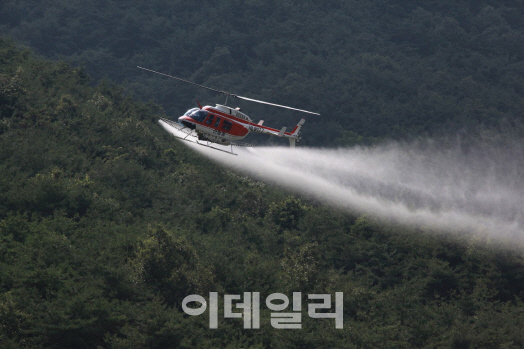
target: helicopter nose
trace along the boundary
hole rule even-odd
[[[196,127],[193,123],[189,122],[186,116],[181,116],[180,118],[179,116],[178,122],[183,126],[191,129],[195,129]]]

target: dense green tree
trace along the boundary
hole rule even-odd
[[[0,38],[0,347],[92,348],[241,347],[263,348],[316,347],[523,347],[522,325],[524,265],[522,252],[512,248],[499,249],[472,236],[457,239],[429,234],[421,227],[407,228],[327,207],[219,167],[178,144],[156,124],[163,113],[158,105],[135,102],[123,88],[104,81],[94,84],[84,70],[59,62],[46,62]],[[292,101],[309,100],[311,84],[302,84],[304,76],[319,84],[331,83],[339,93],[314,96],[336,106],[339,97],[353,102],[345,109],[332,108],[335,115],[346,109],[352,118],[330,120],[332,129],[361,125],[353,131],[341,130],[340,136],[356,144],[387,135],[425,132],[429,126],[482,124],[481,132],[494,143],[497,128],[503,129],[502,137],[523,131],[515,114],[521,102],[520,77],[508,78],[520,69],[518,53],[503,45],[517,41],[522,25],[511,12],[511,3],[435,2],[410,1],[399,4],[343,2],[274,2],[272,7],[257,1],[246,2],[247,11],[231,2],[207,4],[237,17],[215,31],[197,5],[178,2],[155,2],[152,7],[134,2],[98,2],[104,11],[90,11],[89,3],[51,3],[44,12],[38,1],[23,2],[2,2],[2,28],[31,32],[46,28],[39,35],[44,47],[46,34],[74,36],[68,25],[97,29],[86,33],[85,41],[108,40],[114,50],[105,55],[124,58],[128,45],[150,43],[149,50],[162,52],[162,43],[150,41],[155,30],[182,29],[171,22],[178,19],[192,23],[182,34],[201,46],[185,46],[171,38],[180,49],[179,58],[200,57],[177,72],[209,79],[203,82],[225,81],[233,87],[241,81],[229,73],[237,63],[259,75],[252,86],[269,99],[279,91]],[[336,330],[332,319],[310,319],[305,299],[302,305],[302,331],[273,330],[270,311],[261,303],[261,330],[243,330],[241,319],[225,319],[221,308],[219,330],[210,330],[207,315],[189,316],[179,307],[184,296],[197,292],[207,299],[209,290],[225,294],[289,292],[320,293],[344,292],[344,329]],[[112,40],[105,24],[115,19],[114,28],[127,35],[138,35],[133,29],[143,12],[157,19],[143,37],[120,43]],[[368,20],[371,13],[379,17],[402,52],[393,53]],[[269,26],[259,29],[269,40],[255,43],[248,34],[261,15],[267,15]],[[229,35],[237,47],[222,45],[208,53],[201,49],[211,40]],[[270,39],[274,31],[297,34],[302,41],[289,42]],[[489,39],[501,45],[505,59],[478,43]],[[318,11],[305,16],[314,31],[294,20],[305,9]],[[318,29],[339,22],[337,34],[332,37]],[[466,45],[469,59],[453,54],[455,45]],[[71,49],[72,41],[54,40],[55,48]],[[326,57],[329,64],[318,66],[329,49],[338,55]],[[222,65],[221,76],[208,76],[216,65]],[[415,34],[410,31],[429,22],[433,26]],[[179,15],[163,22],[160,15],[171,12]],[[124,16],[110,16],[129,7],[133,9]],[[311,44],[313,38],[326,41],[324,47]],[[21,15],[15,19],[6,15],[5,9]],[[464,120],[452,118],[458,107]],[[427,123],[415,115],[424,109]],[[363,47],[365,51],[346,51],[347,47]],[[73,17],[81,8],[86,17]],[[169,66],[168,57],[156,61]],[[179,92],[176,100],[192,93]],[[334,20],[319,15],[331,12]],[[241,49],[252,44],[253,52]]]
[[[320,3],[299,1],[204,1],[192,4],[186,2],[157,0],[145,4],[138,1],[59,2],[6,0],[0,4],[0,31],[30,46],[46,57],[65,59],[83,67],[97,79],[107,77],[119,83],[125,82],[126,90],[145,100],[153,99],[162,105],[170,116],[176,117],[192,106],[196,98],[207,104],[225,102],[221,96],[136,69],[140,65],[233,93],[321,112],[323,117],[310,117],[303,133],[306,146],[368,144],[387,138],[402,139],[453,132],[466,132],[478,136],[482,127],[501,130],[505,120],[522,125],[523,91],[524,29],[520,19],[524,11],[522,4],[508,1],[406,1],[395,3],[380,0],[366,1],[324,1]],[[268,124],[292,126],[300,116],[292,112],[246,103],[240,105],[255,119],[264,119]]]

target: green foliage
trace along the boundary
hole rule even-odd
[[[16,338],[20,333],[28,319],[28,316],[20,311],[14,302],[12,295],[8,292],[3,294],[0,298],[0,320],[1,334],[0,341],[4,343],[8,339]]]
[[[98,79],[106,77],[120,83],[126,81],[126,90],[145,100],[155,100],[163,106],[171,116],[181,115],[196,98],[208,104],[224,102],[222,97],[137,70],[136,65],[147,67],[219,89],[255,98],[321,112],[322,118],[310,118],[303,131],[303,144],[338,146],[367,145],[387,138],[406,139],[428,134],[434,136],[452,133],[479,135],[483,127],[504,130],[503,119],[522,125],[523,91],[524,28],[521,19],[523,6],[520,2],[480,0],[476,1],[408,1],[393,3],[380,0],[350,1],[206,1],[193,4],[177,1],[154,0],[145,5],[139,1],[107,2],[61,2],[4,0],[0,6],[0,31],[30,46],[48,58],[60,58],[81,66]],[[270,125],[294,125],[298,119],[287,111],[245,103],[241,105],[252,117],[263,119]],[[9,100],[14,93],[20,93],[15,73],[0,76],[4,86],[0,100]],[[104,109],[110,105],[108,95],[96,94],[92,101]],[[3,106],[3,113],[9,113],[9,106]]]
[[[297,292],[294,290],[313,290],[317,282],[317,275],[319,271],[318,264],[320,257],[317,243],[309,243],[294,247],[288,247],[284,253],[284,257],[281,262],[283,273],[282,277],[286,283],[286,287],[285,288],[288,293]]]
[[[162,110],[157,105],[134,102],[121,88],[106,81],[93,86],[83,70],[37,59],[0,38],[0,335],[0,347],[84,348],[249,347],[255,348],[324,347],[523,347],[524,265],[522,251],[499,250],[467,236],[459,241],[427,234],[420,228],[406,228],[347,213],[303,199],[245,176],[221,169],[177,143],[156,124]],[[268,309],[262,303],[261,330],[244,330],[239,319],[225,319],[220,309],[219,330],[210,330],[207,316],[187,316],[179,306],[186,295],[199,294],[207,298],[210,290],[229,295],[260,291],[263,298],[274,292],[331,293],[344,292],[344,330],[336,330],[332,320],[309,318],[306,301],[302,305],[302,331],[273,330]],[[480,10],[463,34],[454,20],[458,15],[450,11],[447,19],[409,3],[392,5],[389,10],[401,18],[403,31],[395,31],[395,40],[411,47],[409,57],[431,57],[434,48],[425,41],[436,36],[436,28],[451,41],[468,40],[468,35],[484,36],[491,25],[485,18],[511,22],[517,31],[521,23],[497,9]],[[421,86],[416,95],[421,108],[437,113],[437,104],[450,114],[457,99],[466,101],[461,105],[482,119],[499,116],[504,106],[488,107],[486,100],[477,101],[473,91],[490,95],[481,75],[461,76],[460,97],[448,71],[443,68],[433,86]],[[353,59],[354,81],[341,75],[332,81],[346,98],[352,94],[349,86],[356,81],[372,84],[381,95],[394,99],[392,89],[408,95],[415,90],[413,78],[400,78],[408,68],[386,52],[362,54]],[[324,4],[280,2],[269,11],[262,2],[251,1],[245,5],[252,9],[236,25],[244,26],[260,20],[254,13],[265,13],[276,30],[307,36],[307,30],[289,19],[302,9],[314,8],[319,14],[332,7],[348,5],[328,1]],[[269,40],[256,49],[260,59],[288,69],[288,58],[304,49]],[[215,61],[224,65],[224,75],[240,54],[244,65],[261,74],[265,69],[231,47],[221,46],[201,74],[208,74]],[[353,97],[356,118],[347,122],[369,125],[364,113],[371,108],[382,116],[389,107],[383,103],[372,103],[369,91],[362,90]],[[313,51],[296,59],[306,61],[317,81],[330,72]],[[199,24],[186,29],[197,40],[224,35],[230,22],[218,32]],[[373,142],[384,133],[340,132],[344,142]],[[300,72],[284,76],[276,88],[290,94],[300,88]],[[354,38],[365,47],[374,46],[368,23]],[[186,11],[197,5],[159,2],[157,9]],[[120,30],[129,34],[141,11],[128,13]],[[55,33],[64,29],[51,19],[49,23],[28,22],[26,30],[51,25]],[[342,24],[332,41],[343,42],[354,29]],[[402,125],[386,118],[386,124],[398,126],[398,132],[410,132],[418,120]],[[1,8],[23,14],[24,3],[4,2]],[[355,18],[366,18],[368,7],[356,4]],[[224,1],[219,9],[240,15],[239,9]],[[247,34],[231,37],[238,44],[251,42]],[[484,77],[493,83],[498,73],[487,71]],[[312,21],[315,36],[322,36],[318,22]],[[0,15],[10,25],[17,25],[17,19]],[[189,48],[179,54],[189,58],[195,53]],[[101,33],[86,32],[86,41]],[[484,135],[491,137],[494,130],[486,126]],[[335,11],[340,20],[347,19],[343,12]],[[332,128],[347,123],[333,120]],[[334,45],[341,59],[348,58]],[[278,51],[286,60],[271,55]],[[63,6],[81,6],[77,1]],[[166,23],[151,23],[157,29]],[[82,25],[81,18],[70,25]],[[445,101],[451,93],[456,100]],[[509,80],[518,88],[519,80]]]
[[[213,272],[201,264],[194,249],[184,237],[173,237],[163,226],[159,225],[149,229],[149,237],[138,244],[136,256],[131,262],[136,275],[137,282],[141,282],[154,287],[161,293],[168,304],[180,303],[187,293],[196,293],[200,294],[212,291],[213,281]]]
[[[274,202],[270,205],[268,211],[268,215],[273,221],[273,222],[279,226],[281,230],[285,230],[296,229],[300,220],[306,213],[310,209],[307,205],[303,204],[300,200],[293,197],[287,197],[284,201],[276,203]]]

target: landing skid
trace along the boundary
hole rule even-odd
[[[174,137],[179,139],[185,141],[196,144],[202,146],[206,147],[219,151],[227,153],[233,155],[237,156],[238,154],[233,153],[233,146],[231,143],[231,151],[229,151],[217,148],[210,145],[208,141],[207,144],[205,144],[198,142],[198,140],[195,141],[187,139],[186,140],[187,136],[183,138],[176,136],[173,135]]]
[[[207,144],[200,143],[197,138],[197,140],[186,139],[189,137],[193,137],[196,138],[196,137],[193,133],[193,131],[185,127],[170,120],[169,120],[162,118],[160,120],[166,123],[180,131],[186,133],[186,136],[182,138],[173,134],[173,138],[174,137],[183,141],[189,142],[192,143],[226,153],[237,156],[238,154],[233,153],[233,145],[235,144],[231,144],[231,151],[229,151],[222,149],[217,148],[210,145],[209,146],[209,141],[206,142]]]

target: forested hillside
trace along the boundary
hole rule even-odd
[[[522,347],[524,319],[524,263],[520,252],[500,251],[476,237],[454,240],[373,221],[372,217],[358,217],[294,197],[268,185],[216,166],[183,147],[159,127],[156,120],[163,115],[157,105],[140,103],[127,96],[122,88],[105,82],[92,86],[84,70],[33,58],[29,51],[21,51],[3,38],[0,42],[0,342],[1,348],[216,348],[295,348]],[[269,311],[262,302],[260,329],[243,329],[242,319],[224,319],[221,309],[218,329],[209,329],[208,315],[190,317],[181,310],[182,298],[193,293],[208,297],[210,291],[228,295],[259,291],[264,298],[273,293],[344,293],[344,329],[335,329],[334,320],[309,318],[305,302],[302,308],[302,330],[278,330],[271,327]]]
[[[96,78],[107,77],[118,83],[125,83],[125,90],[146,101],[153,99],[163,107],[169,116],[178,116],[194,105],[197,98],[204,103],[224,102],[223,98],[174,81],[137,70],[136,64],[236,94],[320,112],[322,117],[310,117],[304,132],[304,144],[314,146],[368,144],[384,138],[408,139],[425,135],[437,136],[450,133],[479,134],[486,128],[505,132],[516,127],[521,129],[524,106],[524,6],[523,2],[486,0],[440,1],[329,0],[321,1],[164,1],[79,1],[5,0],[0,3],[0,31],[33,48],[41,55],[85,66],[88,73]],[[277,127],[295,125],[300,116],[290,112],[244,104],[239,105],[255,119],[263,119]]]
[[[211,163],[178,143],[157,124],[159,117],[177,117],[200,101],[204,104],[224,103],[223,97],[135,68],[139,65],[232,93],[322,113],[307,118],[302,144],[316,147],[366,145],[389,139],[408,140],[430,136],[439,142],[457,136],[504,147],[504,141],[524,138],[524,3],[504,0],[316,1],[205,0],[201,1],[110,1],[4,0],[0,2],[0,140],[0,348],[391,348],[434,347],[467,348],[524,348],[524,257],[518,247],[502,249],[481,236],[452,237],[432,234],[417,226],[408,228],[326,206]],[[335,320],[310,318],[307,299],[301,299],[301,330],[274,329],[264,298],[273,293],[343,294],[343,329],[335,329]],[[243,329],[243,319],[224,319],[224,296],[247,292],[261,292],[260,329]],[[301,114],[229,99],[228,103],[275,127],[295,125]],[[208,313],[190,317],[181,308],[184,297],[196,293],[210,300],[210,291],[219,293],[218,329],[210,329]]]

